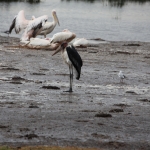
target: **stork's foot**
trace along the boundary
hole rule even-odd
[[[71,92],[69,93],[73,92],[72,89],[70,89],[66,91],[62,91],[65,92]]]

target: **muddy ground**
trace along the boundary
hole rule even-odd
[[[105,150],[109,149],[130,150],[150,150],[150,43],[138,42],[110,42],[102,43],[82,49],[77,49],[83,60],[83,64],[81,77],[79,81],[74,78],[73,89],[73,93],[66,93],[62,91],[69,89],[69,68],[63,63],[60,53],[52,57],[52,51],[44,50],[36,50],[19,47],[19,39],[14,38],[0,37],[0,145],[16,146],[17,147],[31,145],[46,145],[65,146],[86,147],[101,148]],[[121,69],[127,77],[122,84],[117,75]]]

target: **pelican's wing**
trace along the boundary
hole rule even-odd
[[[48,17],[49,16],[45,15],[40,17],[33,19],[35,20],[30,21],[30,22],[27,27],[27,32],[31,30],[33,30],[33,37],[35,37],[39,31],[45,24],[48,19]]]
[[[51,40],[51,43],[57,43],[61,42],[66,41],[73,38],[74,36],[75,35],[71,32],[60,32],[55,34],[54,34]]]
[[[37,38],[31,38],[30,41],[30,45],[37,46],[41,46],[41,47],[45,46],[49,46],[50,44],[49,40]]]
[[[88,45],[88,40],[87,40],[84,38],[78,38],[77,40],[76,38],[73,44],[73,46],[78,47],[78,46],[87,47]]]
[[[26,28],[22,38],[22,40],[28,40],[32,37],[36,37],[36,36],[41,30],[48,18],[48,17],[49,16],[45,15],[40,17],[33,19],[35,20],[32,20],[28,23],[27,28]]]
[[[50,29],[48,30],[53,30],[54,27],[52,22],[46,22],[44,26],[42,27],[42,31],[46,30]]]
[[[18,15],[15,16],[10,27],[8,31],[6,31],[4,32],[10,34],[15,27],[15,31],[17,35],[18,33],[26,28],[27,24],[28,21],[25,19],[24,12],[22,9],[21,11],[19,11]]]
[[[18,14],[16,18],[15,27],[15,31],[18,35],[18,33],[26,28],[27,24],[24,13],[24,10],[21,10]]]
[[[46,32],[48,34],[52,32],[55,26],[54,26],[53,22],[46,22],[44,26],[42,28],[41,33],[40,31],[39,35],[42,35]]]
[[[10,30],[8,30],[3,33],[10,34],[11,34],[12,31],[15,27],[16,21],[16,17],[18,16],[15,16],[9,29]]]

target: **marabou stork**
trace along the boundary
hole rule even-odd
[[[53,22],[46,22],[46,23],[42,28],[42,30],[37,34],[40,35],[44,35],[45,39],[46,37],[46,35],[52,32],[54,29],[57,23],[59,26],[60,26],[58,18],[55,10],[52,10],[52,12]],[[32,15],[32,20],[34,18]]]
[[[62,52],[62,56],[65,62],[69,67],[70,77],[70,86],[68,91],[65,92],[74,92],[72,91],[73,75],[73,67],[76,73],[76,79],[79,80],[81,72],[81,68],[83,64],[82,60],[80,56],[74,46],[70,45],[69,44],[69,47],[67,42],[63,42],[65,43],[62,43],[60,47],[52,54],[52,56],[59,52],[60,51]]]

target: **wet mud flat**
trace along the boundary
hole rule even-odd
[[[124,150],[128,149],[145,150],[150,150],[150,62],[150,43],[138,42],[110,42],[98,44],[90,47],[78,50],[83,60],[83,66],[80,81],[74,79],[73,88],[73,93],[62,92],[69,88],[69,68],[63,63],[60,53],[52,57],[52,51],[44,50],[36,50],[19,47],[19,39],[14,38],[0,37],[0,145],[5,145],[18,147],[35,145],[66,146],[98,148],[111,150],[115,149]],[[121,69],[127,77],[122,84],[117,75]]]

